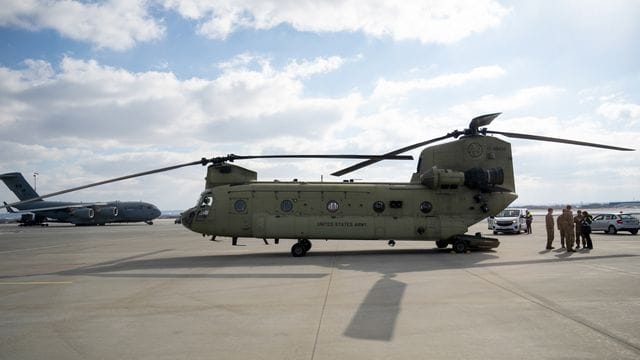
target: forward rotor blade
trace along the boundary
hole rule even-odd
[[[31,202],[55,196],[80,190],[88,188],[129,179],[177,169],[183,167],[195,165],[202,164],[205,159],[191,162],[157,169],[133,174],[106,180],[81,186],[56,192],[17,202],[6,205],[13,207],[13,206]]]
[[[635,151],[635,149],[618,147],[614,146],[592,143],[573,140],[557,138],[534,135],[524,134],[505,132],[498,131],[486,130],[486,133],[497,134],[502,135],[513,138],[542,141],[562,143],[583,146],[595,147],[600,148],[623,151]]]
[[[444,136],[425,141],[401,148],[382,155],[383,157],[392,156],[408,151],[439,141],[449,138],[450,137],[457,136],[460,134],[453,132],[455,133],[450,133]],[[351,166],[335,172],[330,175],[337,176],[341,176],[360,169],[369,166],[378,162],[385,159],[371,159],[355,164]]]
[[[204,158],[200,160],[142,172],[110,179],[77,187],[56,192],[17,202],[5,205],[10,207],[72,192],[88,188],[139,177],[169,171],[188,166],[197,165],[205,165],[209,163],[218,164],[228,161],[247,159],[266,158],[323,158],[328,159],[332,158],[341,159],[376,159],[376,161],[387,160],[413,160],[413,156],[407,155],[398,156],[378,155],[266,155],[242,156],[232,154],[222,157],[216,157],[208,159]]]

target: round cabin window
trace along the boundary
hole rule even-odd
[[[331,213],[335,213],[339,208],[339,204],[337,201],[333,200],[332,200],[327,203],[327,210]]]
[[[293,209],[293,202],[290,200],[283,200],[280,205],[280,208],[282,211],[287,213],[292,211]]]
[[[385,209],[385,203],[382,201],[375,201],[373,204],[373,210],[377,213],[382,213]]]
[[[245,212],[247,208],[247,204],[246,204],[245,200],[240,199],[235,201],[234,206],[235,211],[241,213]]]
[[[420,210],[421,212],[426,214],[430,212],[431,212],[433,207],[431,203],[427,201],[423,201],[420,205]]]

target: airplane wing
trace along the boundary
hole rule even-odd
[[[5,209],[8,211],[6,212],[13,213],[17,212],[15,208],[14,210],[10,205],[3,201],[3,202],[5,206]]]
[[[21,209],[14,208],[5,202],[4,202],[6,210],[11,213],[35,213],[47,211],[53,211],[57,210],[61,211],[88,207],[86,208],[97,206],[104,206],[108,204],[104,203],[90,203],[74,204],[58,206],[37,208],[20,210]]]

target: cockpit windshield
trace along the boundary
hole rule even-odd
[[[202,208],[209,207],[211,207],[213,204],[213,197],[211,193],[203,193],[200,198],[199,201],[198,206]]]

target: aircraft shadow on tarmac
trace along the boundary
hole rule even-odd
[[[280,268],[284,265],[298,266],[302,263],[323,268],[378,273],[382,276],[367,293],[344,333],[346,337],[391,342],[407,284],[394,278],[397,274],[457,269],[467,269],[554,263],[572,261],[588,261],[637,256],[630,254],[622,254],[603,256],[574,257],[508,261],[495,261],[499,259],[494,251],[477,251],[465,254],[450,255],[448,249],[399,249],[332,251],[315,251],[302,258],[292,259],[288,253],[252,253],[194,256],[168,257],[152,257],[172,251],[174,249],[165,249],[48,274],[26,274],[19,277],[47,275],[70,276],[88,276],[120,278],[261,279],[281,278],[286,279],[319,279],[329,276],[330,272],[308,273],[228,273],[193,273],[199,269],[217,269],[271,267]]]
[[[449,249],[413,249],[333,251],[317,251],[301,259],[291,259],[288,253],[251,253],[199,256],[142,258],[170,251],[171,249],[162,250],[60,272],[55,275],[77,276],[120,277],[143,278],[203,278],[207,279],[262,278],[319,279],[330,275],[330,273],[193,273],[194,269],[206,269],[242,267],[253,268],[263,266],[281,267],[285,265],[299,266],[302,260],[305,265],[365,272],[378,273],[382,276],[370,289],[355,313],[343,335],[351,338],[382,341],[391,341],[393,336],[407,284],[394,278],[396,274],[454,269],[466,269],[575,261],[586,261],[637,256],[622,254],[618,255],[541,259],[518,261],[494,261],[499,258],[494,251],[479,251],[461,255],[449,255]],[[190,271],[192,273],[180,273],[181,269]]]

